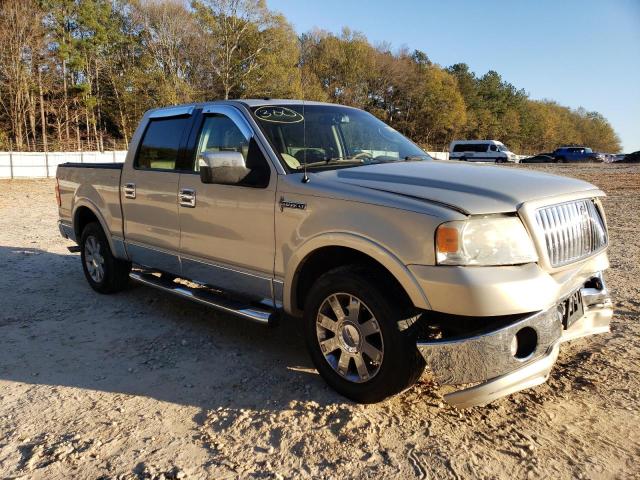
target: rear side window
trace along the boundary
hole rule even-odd
[[[458,144],[454,146],[453,152],[486,152],[490,144]]]
[[[152,119],[147,127],[142,140],[134,166],[139,169],[171,170],[175,170],[180,142],[185,129],[190,121],[190,117],[183,117],[179,118]]]

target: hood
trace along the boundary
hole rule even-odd
[[[371,165],[323,172],[319,175],[327,179],[363,188],[386,192],[447,206],[467,214],[485,214],[514,212],[524,202],[570,193],[585,192],[596,189],[592,184],[576,179],[515,168],[489,166],[448,161],[420,161],[418,162],[400,162]]]

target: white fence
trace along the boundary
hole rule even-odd
[[[68,162],[91,163],[105,163],[109,162],[118,163],[124,162],[127,151],[81,152],[0,152],[0,178],[42,178],[55,177],[58,164]],[[440,160],[449,160],[449,152],[427,152],[432,158]]]
[[[433,159],[438,160],[449,160],[449,152],[427,152]]]
[[[67,162],[90,163],[112,163],[124,162],[127,151],[109,151],[101,152],[97,151],[89,152],[0,152],[0,178],[40,178],[55,177],[58,164]]]

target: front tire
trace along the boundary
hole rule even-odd
[[[93,221],[85,227],[82,233],[80,242],[82,266],[86,278],[91,287],[96,291],[103,294],[114,293],[122,290],[127,287],[132,263],[115,258],[111,251],[106,237],[99,223]]]
[[[400,328],[415,323],[416,313],[412,308],[404,307],[389,292],[388,285],[381,288],[372,280],[376,278],[375,273],[356,266],[339,267],[324,274],[313,285],[305,303],[305,336],[312,361],[320,374],[328,384],[340,394],[359,403],[372,403],[381,401],[408,388],[418,379],[424,368],[424,362],[417,350],[412,327]]]

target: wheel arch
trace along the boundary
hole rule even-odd
[[[322,274],[336,267],[347,264],[363,264],[373,268],[386,280],[390,281],[416,308],[431,309],[428,300],[414,277],[407,267],[390,251],[370,239],[349,233],[327,233],[310,239],[297,250],[291,257],[288,263],[284,281],[283,304],[285,311],[297,316],[301,315],[305,296],[314,281]]]
[[[73,220],[73,228],[77,243],[79,244],[82,233],[87,224],[97,221],[101,227],[109,244],[110,249],[113,254],[115,251],[111,233],[103,217],[100,213],[98,208],[88,200],[80,200],[74,207],[72,218]]]

